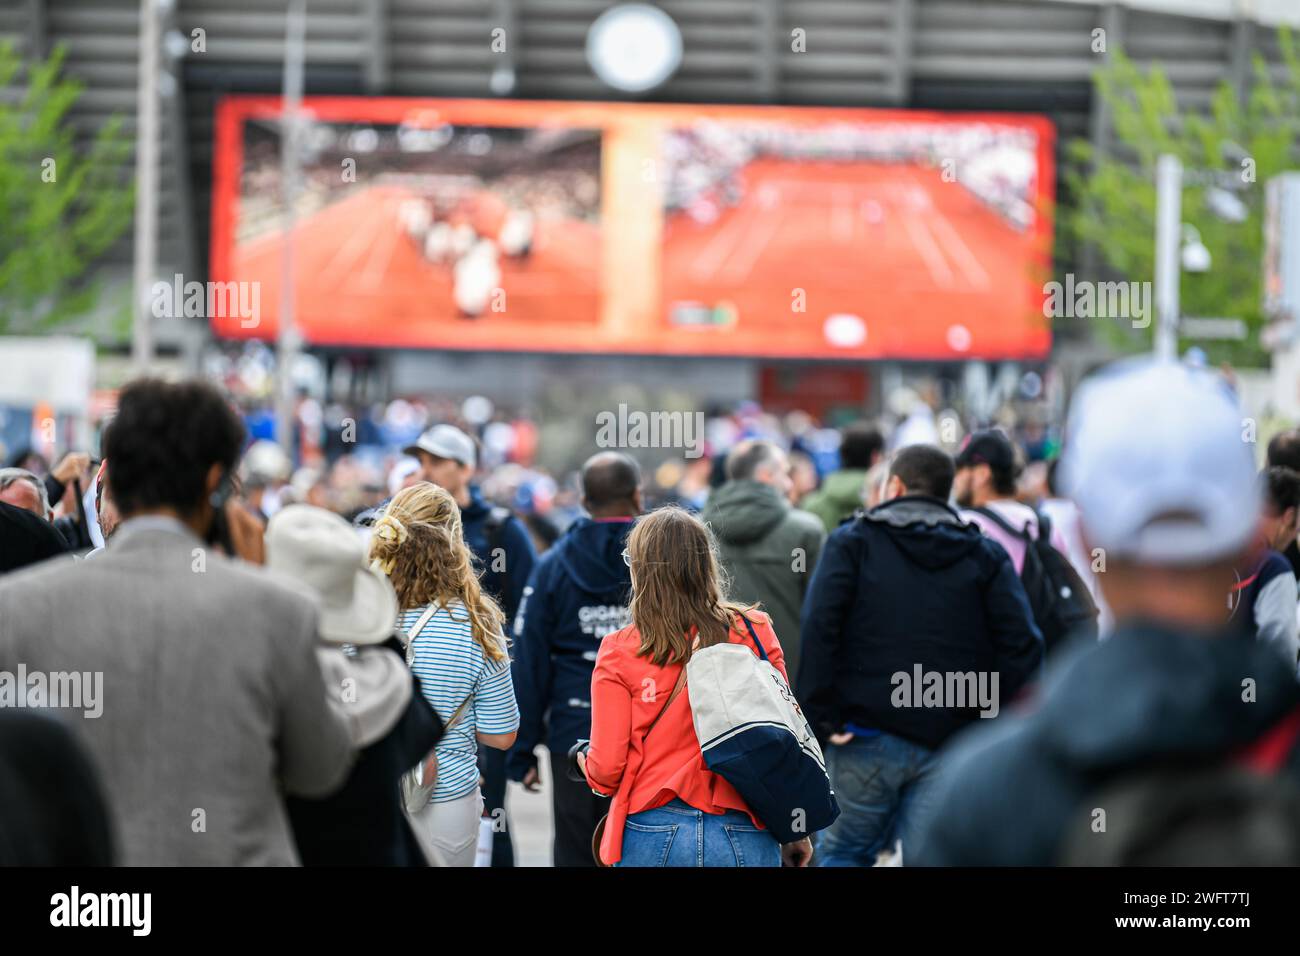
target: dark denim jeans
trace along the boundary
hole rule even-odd
[[[493,830],[491,862],[491,867],[514,867],[514,850],[505,809],[506,783],[506,751],[480,745],[478,757],[479,769],[484,781],[482,788],[484,803],[483,814],[495,820],[501,819],[506,825]]]
[[[830,827],[818,834],[814,861],[817,866],[873,866],[881,849],[892,849],[896,840],[902,840],[904,865],[907,859],[907,846],[916,844],[910,829],[922,808],[917,800],[935,765],[934,751],[881,731],[873,736],[856,736],[844,745],[828,745],[826,752],[827,768],[842,813]]]
[[[780,845],[769,832],[755,827],[747,814],[731,811],[721,814],[706,814],[675,798],[664,806],[628,816],[624,831],[620,867],[779,867],[781,863]]]

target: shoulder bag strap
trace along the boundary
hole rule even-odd
[[[412,665],[414,656],[413,645],[415,638],[419,635],[440,606],[437,602],[433,602],[425,610],[418,619],[414,626],[408,631],[398,631],[404,639],[405,658],[408,668]]]
[[[1034,540],[1027,523],[1024,529],[1018,530],[1005,518],[993,509],[986,507],[977,507],[972,510],[990,519],[1007,533],[1031,542]]]
[[[686,661],[682,661],[682,669],[674,688],[666,704],[647,729],[645,736],[648,736],[650,732],[664,715],[667,709],[680,693],[684,687],[687,678]],[[768,661],[768,656],[751,623],[742,613],[740,618],[744,620],[756,648],[759,657],[764,661]]]
[[[1051,545],[1051,538],[1053,526],[1050,518],[1045,512],[1035,509],[1035,513],[1038,521],[1037,536],[1037,540],[1044,542]]]
[[[441,606],[436,600],[427,607],[410,631],[402,632],[406,640],[406,660],[408,667],[413,663],[414,653],[413,648],[414,640]],[[473,690],[445,723],[443,729],[444,733],[452,728],[463,717],[474,697]]]
[[[755,646],[759,656],[764,662],[769,662],[768,656],[755,630],[751,621],[742,613],[738,615],[744,621]]]
[[[444,734],[457,724],[467,711],[469,706],[473,699],[474,695],[473,690],[469,695],[453,713],[444,725],[443,730]]]
[[[671,704],[677,697],[685,686],[687,675],[685,659],[682,663],[682,668],[673,690],[668,700],[646,730],[643,740],[648,737],[650,733],[664,715]]]
[[[683,661],[681,671],[673,691],[664,707],[648,727],[644,737],[648,737],[650,732],[664,715],[667,709],[680,693],[686,683],[687,673],[686,666],[688,661]],[[744,614],[739,614],[740,618],[744,621],[755,646],[759,657],[766,662],[770,660],[751,622]]]

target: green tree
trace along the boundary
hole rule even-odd
[[[1228,317],[1244,319],[1250,332],[1245,341],[1194,342],[1183,338],[1180,348],[1201,344],[1213,360],[1256,366],[1267,360],[1258,335],[1262,325],[1262,259],[1265,186],[1269,178],[1294,167],[1300,141],[1300,61],[1290,32],[1279,31],[1279,44],[1287,70],[1285,83],[1275,83],[1263,58],[1254,57],[1254,80],[1244,98],[1226,79],[1218,86],[1207,113],[1180,109],[1171,84],[1159,65],[1142,70],[1119,50],[1095,78],[1095,91],[1111,109],[1114,133],[1112,150],[1103,155],[1086,139],[1070,143],[1065,181],[1074,202],[1062,212],[1062,238],[1073,252],[1086,243],[1096,246],[1110,270],[1129,281],[1152,281],[1154,272],[1155,168],[1160,154],[1178,155],[1184,165],[1185,183],[1182,199],[1182,221],[1196,227],[1214,262],[1207,273],[1182,275],[1180,290],[1181,313],[1186,316]],[[1156,322],[1142,330],[1121,319],[1094,320],[1101,341],[1124,352],[1150,349]],[[1205,197],[1216,179],[1231,181],[1249,214],[1243,223],[1227,223],[1212,212]]]
[[[65,51],[60,47],[43,61],[24,64],[11,43],[0,44],[0,89],[14,94],[0,99],[0,334],[22,334],[47,331],[84,313],[95,304],[98,291],[87,270],[118,239],[131,221],[134,191],[123,175],[132,152],[130,141],[122,135],[120,117],[110,118],[87,142],[78,144],[76,131],[67,114],[82,92],[82,84],[61,74]]]

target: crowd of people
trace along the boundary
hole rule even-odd
[[[238,413],[211,383],[138,380],[124,388],[97,457],[71,452],[52,467],[27,454],[0,474],[0,861],[33,864],[513,866],[515,857],[506,781],[521,783],[511,801],[549,793],[555,866],[821,866],[1027,864],[1294,863],[1300,860],[1300,550],[1300,429],[1273,437],[1261,466],[1230,383],[1205,368],[1140,359],[1117,364],[1088,379],[1074,398],[1061,455],[1026,468],[1036,450],[996,427],[973,431],[951,454],[924,428],[856,423],[839,431],[830,469],[819,444],[741,430],[652,501],[639,460],[626,449],[603,449],[582,465],[565,523],[544,534],[514,508],[486,498],[483,436],[444,420],[406,444],[374,498],[344,515],[267,477]],[[702,713],[728,685],[702,686],[704,650],[739,644],[799,715],[792,723],[763,718],[762,701],[730,701],[772,731],[757,751],[701,739]],[[735,761],[781,773],[789,744],[822,778],[830,813],[813,829],[778,818]],[[802,802],[783,807],[798,822],[812,811]]]

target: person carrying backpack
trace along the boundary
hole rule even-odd
[[[1067,637],[1083,635],[1096,639],[1098,610],[1085,583],[1068,560],[1068,542],[1047,517],[1015,499],[1018,464],[1013,444],[1000,430],[991,429],[969,435],[957,454],[953,493],[963,520],[974,524],[1006,550],[1025,589],[1036,624],[1043,636],[1046,651],[1050,653]]]
[[[461,526],[461,513],[453,496],[445,489],[424,481],[399,491],[376,522],[370,544],[371,563],[392,581],[400,609],[399,628],[407,636],[407,658],[426,698],[444,721],[444,733],[435,750],[436,767],[425,764],[414,787],[406,787],[408,817],[426,855],[434,866],[473,866],[482,826],[480,816],[486,797],[480,790],[477,754],[481,747],[504,754],[513,745],[519,724],[501,608],[481,586]]]
[[[1248,807],[1278,833],[1294,833],[1294,815],[1277,814],[1276,796],[1300,771],[1300,690],[1293,667],[1244,627],[1225,599],[1258,532],[1259,492],[1251,445],[1241,440],[1242,409],[1215,372],[1141,358],[1116,364],[1083,385],[1073,405],[1061,467],[1063,491],[1078,503],[1085,540],[1106,555],[1106,570],[1098,579],[1116,624],[1107,641],[1075,643],[1050,665],[1035,707],[956,738],[939,763],[909,865],[1034,866],[1105,861],[1218,865],[1222,831]],[[1256,853],[1239,843],[1234,862],[1277,862],[1277,852]],[[1192,796],[1201,803],[1175,820],[1166,810]],[[1150,813],[1152,793],[1165,795],[1162,812]],[[1230,781],[1242,771],[1254,775],[1254,785]]]
[[[484,591],[501,607],[508,627],[514,620],[527,582],[537,558],[525,524],[507,508],[487,502],[473,480],[478,464],[477,446],[473,438],[451,424],[437,424],[421,434],[416,443],[403,449],[403,453],[420,461],[419,477],[450,492],[459,508],[465,542],[472,551]],[[497,868],[514,866],[514,849],[506,814],[506,753],[491,747],[483,753],[479,764],[484,780],[484,818],[491,827],[491,865]]]
[[[715,543],[703,521],[681,507],[669,506],[640,518],[629,536],[625,553],[632,577],[631,625],[603,638],[592,681],[592,739],[576,756],[579,769],[592,790],[613,800],[595,841],[600,863],[607,866],[690,867],[754,867],[807,866],[813,851],[806,835],[778,841],[773,825],[785,827],[787,820],[763,820],[735,783],[746,786],[745,773],[733,774],[745,746],[733,731],[738,747],[711,764],[725,772],[714,772],[700,745],[701,716],[716,716],[719,709],[710,705],[703,715],[692,712],[697,701],[717,702],[719,652],[734,644],[744,657],[732,671],[738,686],[754,687],[746,678],[758,675],[772,687],[789,689],[780,644],[765,613],[724,600]],[[790,757],[793,736],[786,728],[772,728],[770,753]],[[688,667],[688,661],[716,665],[712,673]]]

